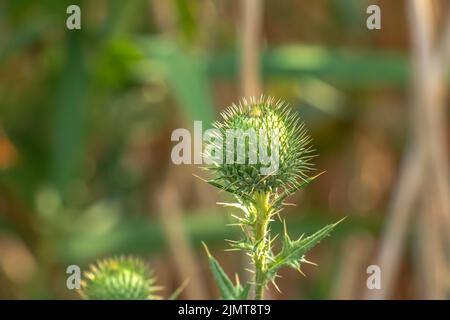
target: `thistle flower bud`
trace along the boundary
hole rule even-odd
[[[212,125],[220,131],[221,137],[219,141],[224,161],[213,163],[208,169],[215,174],[215,178],[209,182],[229,192],[239,196],[251,196],[256,192],[269,192],[273,193],[298,189],[299,185],[308,178],[308,174],[313,168],[310,161],[313,156],[310,144],[311,140],[303,124],[297,114],[293,113],[284,102],[262,97],[258,99],[252,98],[249,101],[245,99],[227,108],[221,115],[223,119],[221,122],[216,122]],[[230,135],[233,131],[237,134],[230,143]],[[206,152],[205,156],[210,159],[214,156]]]
[[[83,273],[85,277],[81,283],[81,294],[85,299],[94,300],[136,300],[159,299],[154,293],[160,288],[155,286],[155,279],[149,269],[141,260],[131,257],[117,257],[100,260],[94,265],[91,265],[89,271]]]

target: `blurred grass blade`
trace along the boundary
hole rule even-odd
[[[212,123],[214,118],[214,106],[206,67],[201,56],[189,53],[187,49],[177,46],[173,43],[156,39],[147,39],[140,42],[140,46],[143,50],[145,55],[148,59],[155,59],[164,71],[170,86],[174,93],[175,97],[187,116],[193,121],[198,120],[202,121],[205,127]]]
[[[88,77],[85,65],[83,50],[83,40],[79,35],[71,34],[68,40],[65,66],[61,72],[58,90],[56,97],[56,108],[53,126],[54,134],[53,156],[52,163],[52,177],[57,185],[63,190],[66,185],[79,173],[81,161],[83,155],[82,150],[85,137],[86,121],[86,103],[88,83]]]

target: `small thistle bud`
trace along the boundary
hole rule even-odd
[[[149,269],[141,260],[131,257],[114,257],[97,261],[96,265],[91,265],[89,271],[85,272],[83,281],[81,283],[81,294],[85,299],[92,300],[149,300],[160,298],[154,294],[159,288],[155,286],[155,279]]]
[[[251,196],[256,192],[272,192],[287,191],[298,188],[301,183],[307,180],[308,174],[312,169],[311,158],[313,158],[309,137],[303,124],[298,116],[290,110],[284,102],[262,97],[258,99],[243,100],[236,105],[229,106],[221,115],[224,121],[213,123],[214,127],[220,131],[221,138],[219,144],[222,149],[223,161],[214,163],[208,169],[215,174],[215,179],[211,180],[213,184],[227,191],[239,196]],[[205,152],[205,157],[210,158],[214,156]],[[230,136],[234,131],[235,135],[230,142]]]

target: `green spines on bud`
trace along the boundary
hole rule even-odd
[[[159,288],[155,286],[155,279],[147,266],[139,259],[132,257],[116,257],[114,258],[108,258],[97,261],[96,265],[91,265],[89,271],[85,272],[83,281],[81,283],[81,294],[85,299],[94,300],[145,300],[160,299],[154,294]]]
[[[256,192],[286,192],[297,189],[300,184],[308,179],[308,174],[313,168],[310,160],[314,157],[310,144],[311,140],[303,124],[297,115],[290,110],[284,102],[262,97],[258,99],[243,100],[236,105],[234,104],[226,109],[222,114],[223,121],[214,123],[214,127],[220,130],[222,138],[223,161],[208,167],[216,176],[210,183],[235,195],[252,198],[252,194]],[[256,140],[246,137],[242,140],[234,141],[231,145],[227,139],[227,134],[232,130],[246,133],[253,132],[256,136]],[[239,156],[239,150],[244,150],[245,161],[238,161]],[[233,160],[232,164],[228,161],[231,156]],[[266,172],[260,170],[267,168]]]

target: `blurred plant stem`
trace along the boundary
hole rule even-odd
[[[171,165],[168,170],[167,177],[157,196],[158,206],[158,211],[162,226],[166,235],[170,251],[175,262],[175,266],[177,271],[180,282],[189,280],[189,285],[185,288],[185,299],[207,299],[208,297],[206,288],[195,253],[191,245],[190,240],[186,233],[183,222],[183,213],[179,196],[179,191],[175,186],[177,185],[182,187],[183,183],[180,184],[180,180],[183,175],[175,171],[183,169],[179,167],[175,168]]]
[[[405,240],[415,205],[419,204],[419,248],[422,270],[417,272],[417,278],[421,281],[423,297],[429,299],[445,298],[445,284],[439,279],[444,279],[448,268],[444,246],[450,243],[447,235],[450,225],[447,146],[445,136],[447,131],[445,119],[446,76],[450,47],[448,38],[450,34],[450,11],[447,15],[446,28],[442,38],[438,37],[437,29],[433,12],[433,2],[425,0],[409,0],[407,5],[412,48],[413,87],[411,93],[411,144],[405,153],[398,182],[388,212],[388,219],[376,261],[383,273],[381,290],[368,291],[366,298],[385,299],[392,297],[395,282],[405,244]]]
[[[263,0],[242,0],[241,12],[242,16],[242,28],[243,32],[241,40],[241,80],[242,92],[244,97],[259,96],[262,92],[262,88],[260,70],[260,61],[261,59],[260,44],[262,33]]]
[[[257,216],[257,220],[255,224],[253,232],[255,235],[255,242],[260,249],[254,251],[252,259],[253,259],[255,268],[255,275],[254,279],[255,287],[255,300],[262,300],[264,297],[264,291],[267,281],[266,277],[267,269],[267,258],[270,252],[265,249],[270,249],[268,234],[268,227],[270,219],[270,212],[269,193],[260,193],[255,198],[255,208],[258,213]]]
[[[186,183],[180,183],[179,179],[186,179],[186,175],[182,168],[169,165],[166,177],[157,195],[158,214],[173,258],[180,282],[189,281],[189,284],[184,291],[185,299],[204,299],[208,298],[207,290],[196,257],[183,223],[183,213],[179,195]],[[151,2],[153,13],[158,29],[163,33],[173,37],[182,36],[188,42],[192,41],[194,35],[191,29],[193,20],[183,25],[183,17],[191,16],[186,3],[156,0]],[[190,63],[186,64],[185,56],[177,61],[172,55],[169,65],[176,66],[173,70],[172,83],[179,96],[184,97],[180,102],[185,109],[192,111],[196,108],[200,108],[205,105],[196,101],[190,104],[187,98],[195,95],[194,91],[190,91],[186,81],[183,81],[181,70],[186,69],[186,74],[190,76],[189,81],[195,83],[192,77],[195,70],[190,69],[194,64]],[[201,93],[208,97],[208,87],[203,88],[201,82],[199,86],[203,89]],[[201,110],[200,115],[208,116],[208,110]],[[207,99],[208,107],[213,104]],[[190,114],[197,120],[195,114]],[[195,106],[189,109],[189,105]]]

